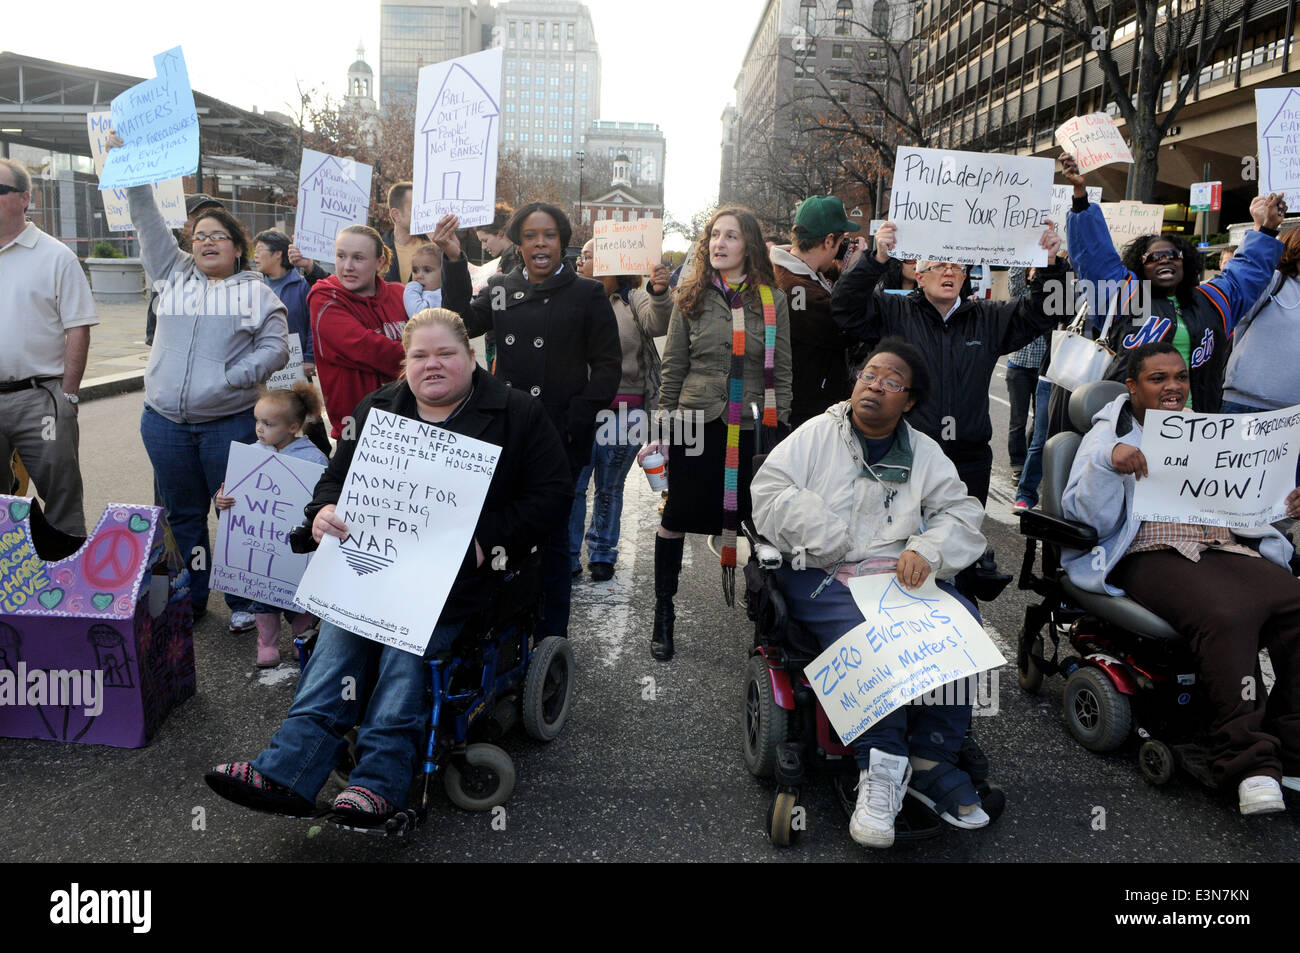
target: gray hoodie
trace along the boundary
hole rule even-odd
[[[143,264],[157,299],[158,326],[145,375],[145,405],[175,423],[203,423],[248,410],[256,403],[258,385],[287,364],[289,355],[286,309],[257,272],[243,271],[221,281],[211,281],[197,268],[192,255],[181,251],[159,212],[150,185],[127,189],[132,220],[140,242]]]
[[[1115,446],[1120,442],[1140,447],[1142,431],[1129,406],[1129,396],[1125,393],[1098,411],[1076,454],[1062,500],[1063,513],[1066,518],[1094,527],[1099,539],[1099,546],[1092,551],[1062,549],[1062,565],[1073,583],[1088,591],[1116,596],[1125,592],[1104,580],[1124,556],[1140,529],[1141,521],[1134,517],[1132,504],[1137,480],[1133,474],[1121,474],[1114,469],[1112,459]],[[1243,539],[1259,539],[1259,555],[1287,569],[1293,547],[1272,525],[1254,529],[1234,529],[1232,534]]]
[[[1259,409],[1277,410],[1300,404],[1300,374],[1296,371],[1300,360],[1300,290],[1300,277],[1284,277],[1280,272],[1275,272],[1263,294],[1235,329],[1233,349],[1226,366],[1223,399]]]

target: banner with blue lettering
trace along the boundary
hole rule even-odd
[[[111,106],[114,131],[123,139],[125,145],[110,152],[105,161],[99,184],[101,190],[120,189],[193,174],[197,170],[199,153],[199,123],[182,50],[179,46],[154,56],[157,76],[132,87],[113,99]]]

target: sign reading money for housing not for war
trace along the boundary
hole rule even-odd
[[[173,178],[153,183],[154,198],[167,226],[173,228],[182,228],[187,220],[182,178]],[[108,153],[105,148],[108,135],[112,130],[112,115],[110,111],[87,113],[87,127],[92,159],[97,176],[102,175],[103,167]],[[124,189],[106,189],[101,191],[107,225],[110,231],[128,231],[134,227],[130,218],[128,198]]]
[[[1156,522],[1177,522],[1250,530],[1287,518],[1285,499],[1295,487],[1300,447],[1300,405],[1282,410],[1232,415],[1147,410],[1140,445],[1148,467],[1148,476],[1137,481],[1134,496],[1134,516],[1138,519]]]
[[[662,260],[662,219],[641,219],[629,222],[603,220],[593,223],[594,276],[630,275],[651,275]]]
[[[495,214],[495,191],[500,125],[503,49],[497,47],[421,68],[418,77],[414,138],[412,234],[430,234],[443,214],[456,214],[461,228],[490,224]]]
[[[993,265],[1046,266],[1048,253],[1039,245],[1052,205],[1053,161],[1046,159],[907,147],[898,149],[888,215],[897,227],[897,243],[891,257]]]
[[[1086,173],[1113,163],[1132,163],[1134,159],[1113,118],[1104,113],[1095,113],[1069,119],[1055,130],[1055,138],[1065,151],[1073,156],[1081,173]]]
[[[837,733],[846,745],[898,707],[917,699],[951,703],[970,703],[966,681],[967,677],[1006,663],[1004,658],[975,619],[956,598],[938,588],[932,575],[917,589],[903,589],[893,573],[856,577],[847,584],[865,620],[833,643],[804,668],[813,690]],[[941,696],[938,692],[946,686],[951,688]]]
[[[111,104],[113,129],[125,144],[109,153],[100,176],[100,189],[120,189],[157,182],[194,173],[198,165],[199,149],[199,123],[182,50],[179,46],[154,56],[156,77],[133,86],[114,98]]]
[[[362,430],[335,512],[349,530],[346,540],[326,535],[303,577],[294,599],[298,606],[363,637],[416,654],[424,654],[472,538],[502,448],[419,421],[372,409]]]
[[[341,158],[304,148],[300,168],[294,242],[304,256],[312,259],[333,260],[335,238],[341,229],[354,224],[366,224],[371,192],[372,167],[349,158]]]

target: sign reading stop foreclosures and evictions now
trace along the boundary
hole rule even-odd
[[[1065,151],[1073,155],[1080,171],[1086,173],[1109,164],[1118,163],[1132,163],[1134,159],[1114,120],[1106,113],[1096,113],[1073,118],[1062,124],[1055,132],[1055,138]]]
[[[629,222],[602,220],[593,223],[594,276],[630,275],[651,275],[662,260],[662,219],[641,219]]]
[[[898,148],[888,215],[897,227],[897,244],[891,255],[901,260],[919,259],[990,265],[1045,266],[1048,255],[1039,243],[1052,207],[1053,160],[1048,159],[909,147]]]

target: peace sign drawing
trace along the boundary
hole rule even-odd
[[[139,566],[142,553],[138,536],[126,527],[105,527],[98,532],[86,548],[81,559],[83,576],[97,590],[118,590],[131,581]]]

